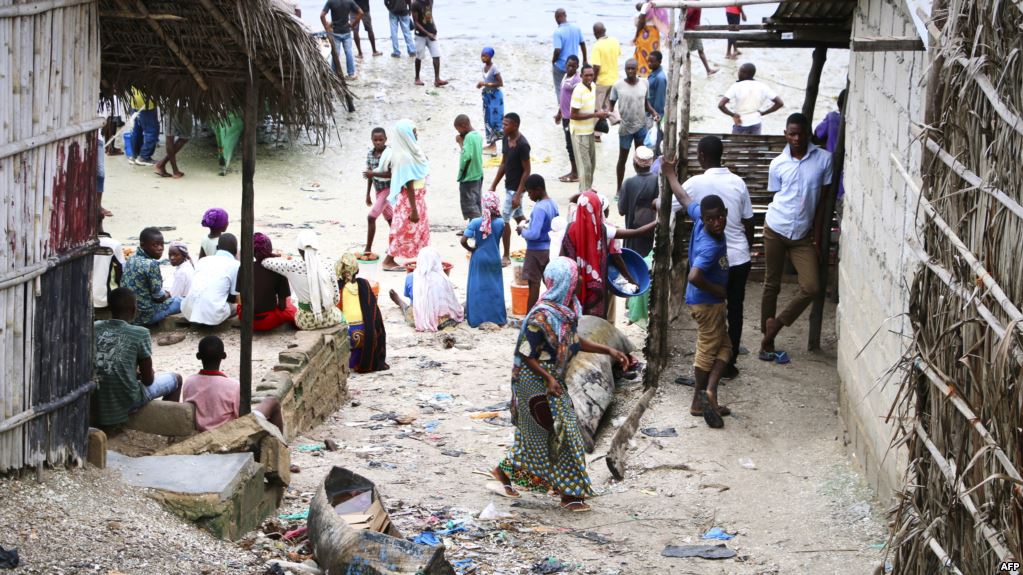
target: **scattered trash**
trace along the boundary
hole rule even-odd
[[[702,539],[719,540],[729,540],[734,538],[735,536],[728,533],[723,529],[719,527],[714,527],[706,532],[702,537]]]
[[[472,407],[467,409],[466,411],[471,412],[498,412],[508,410],[510,407],[510,401],[506,401],[498,403],[492,405],[480,408]]]
[[[307,533],[307,527],[302,527],[285,532],[283,536],[284,540],[291,540],[303,536]]]
[[[510,418],[500,417],[495,417],[482,420],[489,424],[501,427],[511,427],[514,425]]]
[[[459,574],[466,574],[475,572],[475,568],[474,563],[472,559],[462,559],[460,560],[456,560],[451,562],[452,566],[456,569]]]
[[[753,470],[757,469],[756,465],[751,458],[741,458],[739,461],[740,466],[746,469]]]
[[[696,382],[692,377],[686,376],[678,376],[674,381],[675,384],[692,387],[695,387]]]
[[[295,448],[301,452],[312,452],[323,451],[325,448],[325,446],[321,444],[309,444],[305,445],[300,445]]]
[[[17,549],[12,549],[6,550],[0,545],[0,568],[7,569],[13,569],[18,567],[20,561]]]
[[[375,461],[370,461],[368,465],[369,468],[381,468],[389,470],[393,470],[398,469],[396,465],[390,463]]]
[[[510,513],[498,511],[496,507],[493,503],[489,503],[485,509],[479,514],[479,519],[484,520],[494,520],[514,517]]]
[[[729,548],[724,544],[717,545],[669,545],[664,548],[661,555],[665,557],[682,558],[694,558],[692,557],[707,559],[726,559],[735,557],[737,553]]]
[[[441,542],[434,532],[427,530],[411,539],[415,543],[422,545],[435,546],[440,544]]]
[[[720,493],[726,491],[730,489],[730,487],[726,485],[717,483],[705,483],[700,485],[700,489],[707,489],[716,490]]]
[[[602,545],[606,545],[612,543],[611,539],[604,535],[593,531],[573,531],[569,533],[574,536],[594,542]]]
[[[323,570],[317,565],[311,565],[306,562],[301,563],[275,560],[267,564],[267,573],[273,573],[274,575],[288,573],[296,573],[304,575],[323,575]],[[279,571],[271,571],[275,566]]]
[[[324,442],[325,447],[327,451],[335,452],[339,450],[339,446],[334,440],[330,439],[326,439]]]
[[[460,450],[454,449],[455,450],[450,449],[446,450],[442,450],[441,453],[446,456],[455,457],[459,457],[467,452],[465,452]]]
[[[433,399],[438,402],[443,401],[453,401],[454,399],[453,395],[446,393],[436,393],[433,395]]]
[[[470,415],[470,419],[476,420],[485,419],[495,418],[500,416],[500,412],[496,411],[484,411],[486,412],[481,412]]]
[[[641,493],[652,496],[658,496],[658,492],[654,489],[646,488],[640,490]]]
[[[304,520],[308,519],[309,510],[307,509],[301,512],[290,514],[284,514],[278,515],[279,519],[290,521],[299,520]]]
[[[568,567],[568,566],[552,556],[533,565],[530,572],[544,575],[558,573],[565,571]]]
[[[370,420],[375,421],[384,421],[399,417],[395,412],[388,412],[386,413],[381,413],[370,416]]]
[[[435,431],[439,426],[441,422],[434,420],[426,422],[422,425],[426,431],[431,433]]]
[[[286,575],[286,573],[280,565],[279,562],[274,561],[268,564],[264,575]]]
[[[652,437],[677,437],[678,433],[674,427],[670,427],[661,429],[651,427],[641,429],[641,432],[645,435]]]

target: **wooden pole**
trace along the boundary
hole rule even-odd
[[[810,72],[808,76],[804,102],[802,108],[802,113],[812,124],[815,105],[818,95],[821,76],[827,57],[827,47],[819,46],[813,50],[812,64]]]
[[[245,98],[242,156],[242,205],[240,291],[242,303],[240,369],[241,396],[239,414],[244,415],[250,412],[252,392],[252,344],[254,315],[253,296],[254,291],[253,278],[254,188],[255,159],[259,109],[259,86],[250,69]]]
[[[846,120],[846,109],[848,105],[847,100],[840,111],[840,126],[836,148],[832,160],[832,180],[827,193],[823,199],[824,203],[824,218],[822,223],[825,227],[822,233],[818,265],[818,283],[819,289],[814,299],[809,320],[810,325],[809,329],[807,346],[809,351],[815,351],[820,349],[824,308],[829,279],[831,242],[831,225],[834,219],[839,187],[843,177],[844,167]],[[848,94],[849,82],[847,78],[846,93]]]

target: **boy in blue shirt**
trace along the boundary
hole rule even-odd
[[[531,174],[526,178],[524,187],[534,205],[528,224],[520,223],[517,229],[519,235],[526,240],[527,246],[523,268],[523,278],[527,281],[529,288],[527,309],[531,309],[539,297],[540,284],[543,280],[543,275],[550,258],[550,236],[552,220],[559,215],[557,204],[549,198],[546,191],[544,178],[538,174]]]
[[[694,357],[694,375],[696,389],[690,411],[693,416],[703,416],[710,428],[724,427],[722,416],[729,415],[731,410],[717,403],[717,387],[723,373],[731,358],[731,343],[726,326],[726,291],[729,269],[724,231],[727,219],[727,210],[721,198],[713,194],[705,196],[699,203],[694,202],[678,182],[676,160],[664,160],[662,167],[675,197],[683,204],[694,223],[689,249],[689,272],[685,298],[697,327],[697,339]]]

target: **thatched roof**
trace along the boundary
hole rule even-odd
[[[102,59],[102,87],[105,95],[125,96],[133,85],[162,105],[184,104],[201,120],[220,118],[243,107],[246,86],[250,73],[260,80],[260,96],[265,112],[286,124],[324,129],[333,122],[334,105],[344,94],[344,89],[306,27],[275,0],[99,0]]]

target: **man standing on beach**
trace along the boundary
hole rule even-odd
[[[390,34],[392,45],[392,58],[399,58],[400,54],[398,33],[399,27],[403,36],[407,51],[410,57],[414,57],[416,54],[415,46],[411,29],[412,24],[409,0],[385,0],[385,6],[389,11]]]
[[[434,86],[438,87],[445,86],[448,82],[440,78],[440,51],[437,39],[437,30],[433,15],[433,0],[414,0],[411,4],[411,11],[416,38],[415,79],[415,85],[420,86],[425,85],[420,78],[420,73],[423,55],[428,50],[432,58],[435,75]]]
[[[775,339],[783,327],[790,326],[811,303],[820,288],[818,278],[818,253],[821,234],[827,232],[821,199],[830,187],[832,174],[832,154],[810,143],[810,121],[802,114],[796,113],[789,116],[786,122],[785,136],[788,144],[783,152],[771,162],[769,171],[768,192],[774,194],[765,217],[764,233],[765,259],[765,274],[762,303],[761,328],[763,335],[759,356],[760,360],[789,363],[788,353],[775,349]],[[781,313],[776,315],[776,307],[787,255],[797,273],[799,289],[797,295]]]
[[[472,126],[469,117],[464,114],[459,114],[454,121],[454,126],[458,134],[456,141],[461,149],[457,179],[459,186],[461,212],[464,220],[470,221],[482,216],[482,182],[483,178],[482,137]]]
[[[506,191],[501,212],[502,218],[506,223],[503,235],[503,250],[502,266],[510,266],[511,219],[520,224],[525,218],[521,203],[526,181],[531,174],[530,151],[530,144],[520,130],[520,117],[515,113],[507,113],[503,121],[502,162],[489,190],[493,193],[503,177]]]
[[[567,21],[567,15],[564,9],[560,8],[555,11],[555,19],[558,26],[553,35],[553,49],[552,63],[554,84],[556,95],[559,99],[563,79],[566,75],[567,61],[569,57],[574,56],[581,59],[582,64],[586,64],[586,47],[581,30],[577,25]]]
[[[643,146],[647,132],[647,115],[653,112],[648,100],[648,83],[646,79],[638,77],[638,61],[630,58],[625,64],[626,78],[615,83],[611,90],[610,101],[610,110],[613,112],[617,104],[621,120],[619,127],[619,155],[617,167],[616,196],[621,189],[627,162],[631,148]]]
[[[343,49],[345,58],[348,79],[354,80],[356,72],[353,45],[352,26],[357,25],[363,15],[362,9],[352,0],[326,0],[320,18],[326,32],[332,34],[340,57]],[[331,21],[326,20],[329,12],[331,16]]]
[[[738,76],[738,81],[728,89],[719,103],[719,110],[733,119],[732,134],[741,134],[760,135],[762,131],[762,116],[779,110],[784,104],[780,97],[766,85],[754,79],[756,68],[752,63],[745,63],[739,67]],[[729,110],[727,106],[730,101],[734,104],[734,110]],[[765,104],[772,104],[765,110],[761,111]]]
[[[647,78],[648,86],[648,108],[651,112],[651,119],[654,124],[658,123],[664,114],[666,103],[667,80],[662,66],[663,54],[659,51],[652,51],[648,58],[649,74]],[[657,140],[653,150],[655,155],[660,154],[660,144],[664,133],[658,128]]]
[[[697,51],[706,71],[708,77],[718,72],[718,69],[711,67],[705,54],[702,38],[687,38],[687,44],[690,52]],[[686,14],[686,19],[684,29],[687,31],[694,30],[700,25],[702,12],[702,8],[688,8]]]
[[[621,52],[620,44],[617,39],[607,36],[605,26],[600,22],[593,24],[593,30],[596,41],[593,48],[592,63],[595,75],[596,89],[596,109],[607,109],[609,95],[611,88],[619,79],[618,62]]]
[[[596,92],[594,68],[588,64],[582,68],[581,77],[581,82],[574,88],[570,104],[571,113],[569,126],[575,158],[580,192],[586,191],[592,188],[593,175],[595,167],[594,127],[597,119],[606,118],[609,113],[605,110],[596,108]]]
[[[370,13],[370,0],[356,0],[357,5],[359,6],[363,13],[360,19],[353,21],[352,25],[354,34],[354,40],[357,51],[357,57],[362,60],[363,54],[359,34],[360,24],[365,28],[371,47],[374,56],[379,56],[383,54],[376,49],[375,36],[372,26],[372,19]]]
[[[569,124],[571,117],[571,103],[573,91],[581,80],[578,70],[580,65],[579,57],[572,55],[566,61],[566,72],[561,84],[559,99],[559,108],[554,121],[562,125],[565,136],[567,150],[571,168],[570,172],[560,177],[559,181],[566,183],[573,183],[578,181],[578,177]]]

